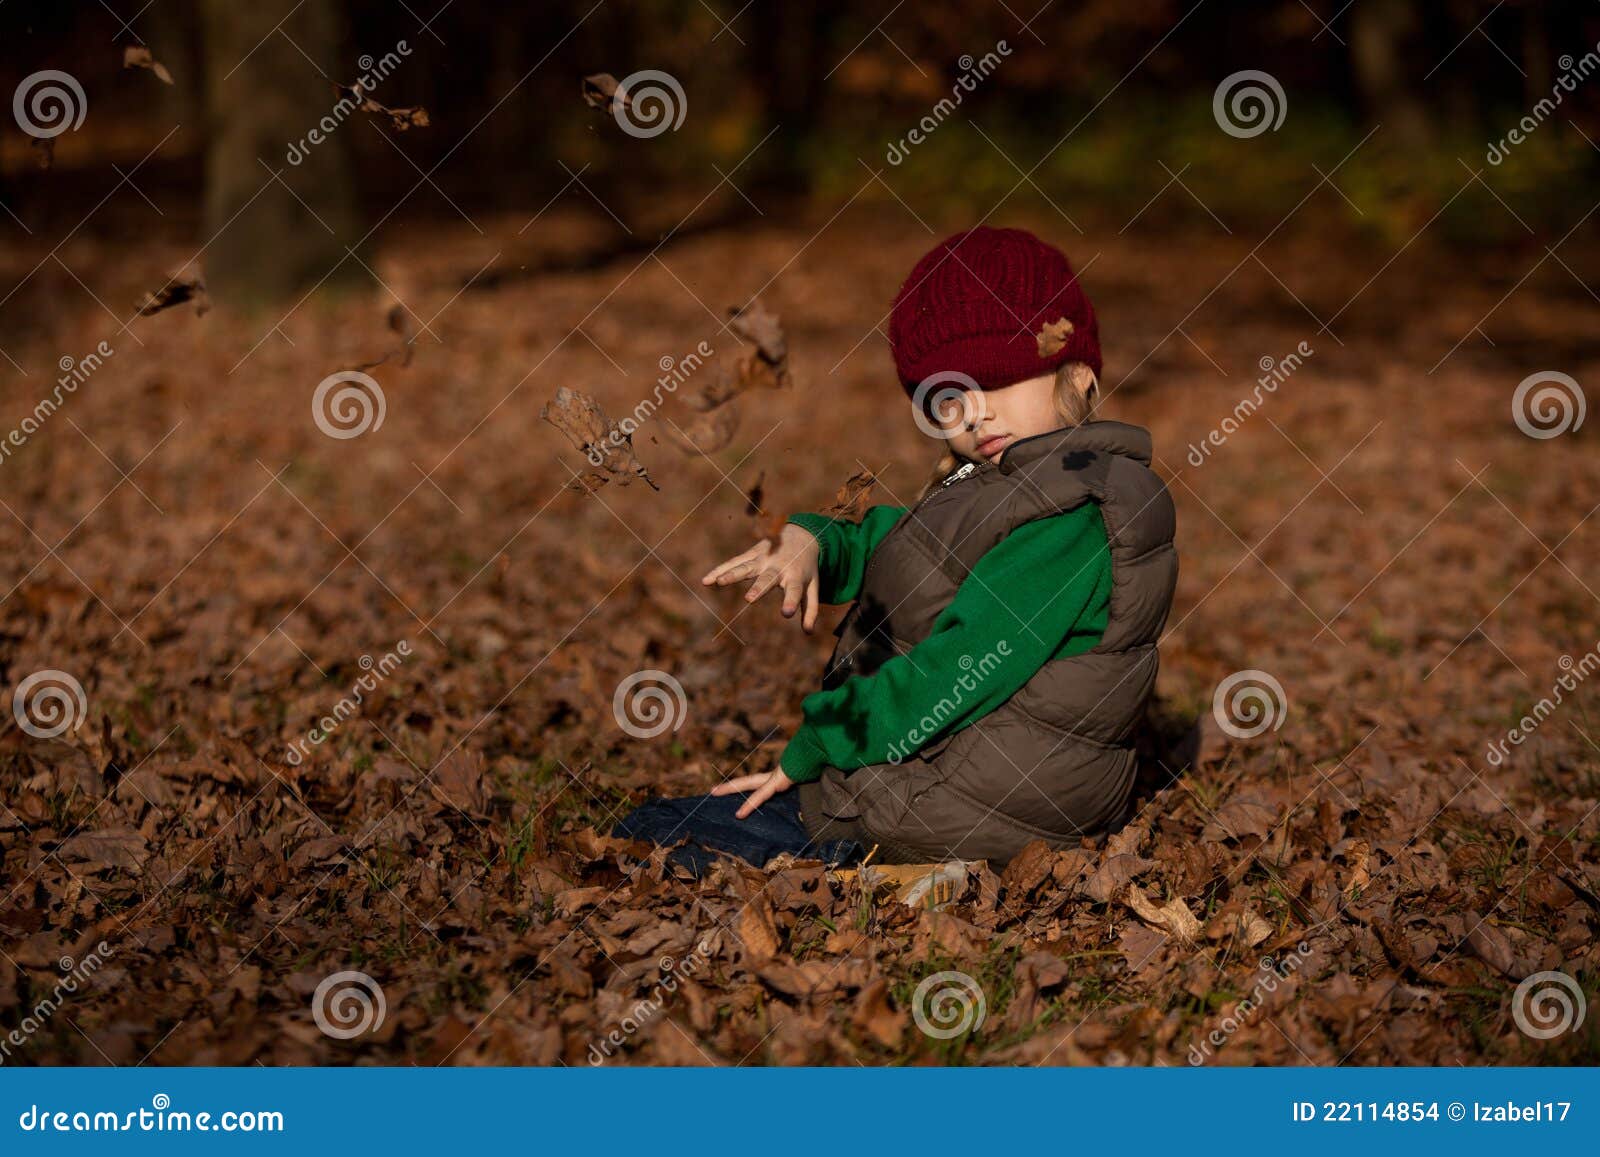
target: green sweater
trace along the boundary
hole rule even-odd
[[[1016,529],[981,558],[924,639],[905,654],[888,659],[873,674],[853,676],[836,688],[811,694],[802,701],[803,721],[780,757],[780,767],[795,782],[815,781],[827,765],[846,770],[899,759],[978,720],[1017,692],[1048,659],[1079,654],[1097,645],[1106,627],[1111,587],[1110,553],[1099,505],[1091,501],[1073,510],[1033,521]],[[788,519],[819,539],[820,601],[834,605],[858,599],[868,559],[890,529],[907,513],[904,507],[869,507],[859,524],[804,512]],[[988,673],[969,690],[957,681],[973,665]]]

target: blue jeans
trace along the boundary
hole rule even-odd
[[[851,840],[834,840],[815,846],[800,821],[798,794],[792,791],[774,796],[747,818],[740,821],[735,815],[747,796],[742,795],[660,798],[649,801],[619,821],[611,832],[613,836],[648,840],[663,846],[689,841],[669,855],[668,862],[684,868],[697,878],[703,875],[717,853],[729,853],[761,868],[772,858],[786,852],[798,857],[821,859],[832,865],[851,864],[865,852],[861,845]]]

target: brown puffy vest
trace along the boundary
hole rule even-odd
[[[1174,505],[1162,481],[1150,470],[1151,440],[1147,429],[1119,422],[1095,421],[1019,440],[1007,447],[999,463],[969,464],[932,491],[888,532],[868,562],[859,599],[843,619],[822,686],[832,688],[854,675],[864,675],[923,640],[979,559],[1020,525],[1095,501],[1100,505],[1108,538],[1113,580],[1107,627],[1099,643],[1083,654],[1049,660],[1007,702],[961,730],[943,736],[897,763],[876,764],[846,772],[828,766],[819,780],[799,786],[802,821],[815,840],[852,838],[877,849],[880,862],[923,862],[956,858],[1005,862],[1035,838],[1060,848],[1114,826],[1124,818],[1136,768],[1132,737],[1157,678],[1157,640],[1169,613],[1177,576]]]

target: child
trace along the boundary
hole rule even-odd
[[[1150,465],[1151,439],[1143,427],[1091,419],[1101,364],[1096,317],[1064,254],[1024,231],[980,227],[946,240],[919,261],[895,298],[890,324],[891,350],[919,426],[943,439],[947,452],[915,507],[873,506],[857,524],[805,513],[791,517],[775,550],[766,540],[712,569],[701,582],[718,587],[751,579],[747,602],[781,586],[783,613],[811,632],[821,603],[855,602],[835,632],[839,640],[818,691],[802,701],[803,721],[772,770],[737,776],[700,798],[653,800],[618,823],[614,833],[663,843],[690,842],[672,857],[698,875],[716,851],[735,854],[759,866],[782,851],[846,864],[874,849],[877,863],[987,858],[997,869],[1035,838],[1061,848],[1123,821],[1135,773],[1132,734],[1155,683],[1157,646],[1177,581],[1174,504]]]

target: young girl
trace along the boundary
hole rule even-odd
[[[877,863],[987,858],[997,869],[1035,838],[1060,848],[1123,821],[1135,773],[1132,734],[1155,683],[1157,647],[1176,583],[1173,503],[1150,464],[1151,436],[1141,427],[1092,418],[1101,366],[1096,317],[1064,254],[1023,230],[978,228],[947,239],[920,260],[895,298],[890,325],[891,350],[919,426],[943,439],[947,452],[914,507],[873,506],[857,524],[806,513],[791,517],[775,550],[767,540],[713,568],[701,582],[718,586],[750,580],[747,602],[781,587],[783,613],[811,632],[821,603],[851,603],[819,690],[802,701],[803,722],[772,769],[731,779],[703,797],[653,800],[621,821],[614,834],[687,845],[671,857],[698,875],[714,852],[733,853],[759,866],[782,851],[844,864],[873,850]]]

